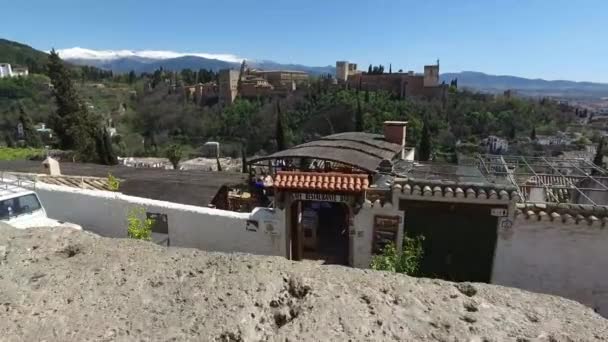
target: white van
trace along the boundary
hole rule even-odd
[[[82,230],[82,227],[76,224],[64,222],[48,218],[45,210],[35,192],[30,190],[14,186],[8,186],[0,191],[0,221],[19,229],[42,227],[65,227]]]

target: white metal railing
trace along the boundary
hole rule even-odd
[[[26,176],[8,172],[1,171],[0,174],[0,189],[9,190],[14,189],[16,190],[21,189],[25,189],[36,190],[36,184],[37,180],[36,176]]]

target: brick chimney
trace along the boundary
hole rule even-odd
[[[392,143],[402,145],[400,146],[405,147],[406,143],[406,133],[407,121],[386,121],[382,124],[384,124],[384,136],[385,140]],[[401,155],[401,159],[405,158],[404,154],[404,150],[402,148]]]

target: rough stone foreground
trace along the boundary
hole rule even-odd
[[[310,262],[292,262],[281,258],[212,253],[189,249],[163,248],[149,243],[124,239],[109,239],[66,229],[51,230],[43,229],[19,231],[0,226],[0,340],[31,341],[197,340],[242,341],[272,340],[285,341],[407,340],[412,341],[608,341],[608,321],[581,304],[558,297],[536,294],[509,288],[479,284],[458,284],[428,279],[416,279],[401,275],[331,266],[323,266]]]

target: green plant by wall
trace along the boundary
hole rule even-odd
[[[120,186],[120,181],[110,173],[109,172],[107,181],[108,185],[108,190],[111,191],[118,191]]]
[[[127,218],[128,224],[128,234],[129,238],[144,240],[148,241],[151,239],[152,227],[154,220],[146,217],[144,208],[137,208],[129,211]]]
[[[402,251],[398,252],[394,244],[387,245],[383,250],[382,254],[373,257],[370,266],[372,269],[377,270],[389,271],[406,274],[412,276],[418,275],[422,258],[424,253],[423,246],[424,236],[420,235],[413,238],[408,237],[404,237]]]

